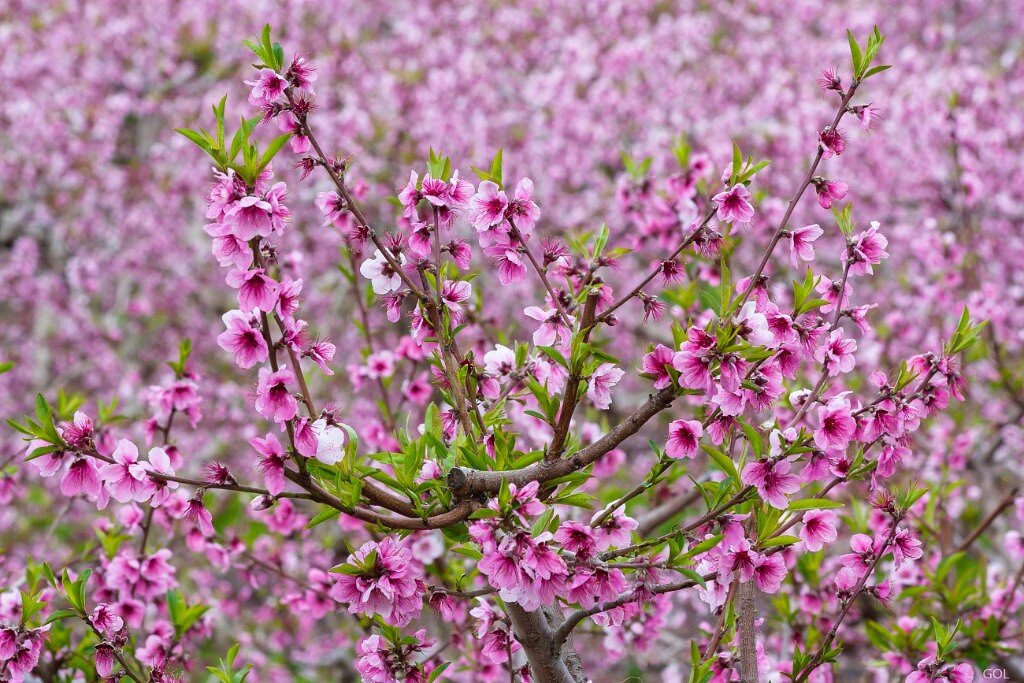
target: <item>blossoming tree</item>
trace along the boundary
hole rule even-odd
[[[180,129],[213,163],[204,235],[235,301],[214,337],[226,360],[249,382],[245,468],[211,461],[199,472],[174,442],[181,420],[200,430],[202,379],[185,340],[163,385],[151,387],[142,450],[114,404],[97,403],[92,414],[66,395],[39,395],[34,415],[10,423],[28,441],[26,457],[42,477],[58,477],[62,496],[115,512],[84,557],[27,565],[0,612],[0,680],[40,676],[174,680],[201,675],[197,649],[213,630],[209,579],[180,580],[171,547],[179,542],[217,568],[243,557],[253,587],[266,575],[289,586],[281,601],[302,616],[294,627],[309,636],[328,615],[345,615],[323,649],[335,657],[305,662],[296,679],[320,667],[378,682],[450,680],[602,681],[601,651],[646,650],[665,633],[680,641],[654,663],[669,680],[822,680],[850,665],[842,643],[869,648],[909,681],[970,681],[976,665],[1003,661],[1018,645],[1023,571],[998,578],[999,599],[986,601],[982,568],[969,551],[1015,500],[1013,491],[956,542],[941,528],[927,563],[918,528],[928,529],[947,482],[919,483],[900,470],[916,446],[914,435],[965,393],[960,360],[985,329],[964,312],[944,343],[924,348],[890,368],[864,373],[858,338],[871,333],[870,311],[883,302],[858,299],[854,287],[882,270],[890,247],[881,222],[862,220],[844,200],[851,187],[830,172],[829,160],[854,151],[846,126],[873,127],[880,111],[863,97],[888,67],[877,60],[885,38],[876,28],[864,41],[850,35],[850,68],[823,71],[820,84],[832,105],[805,146],[809,158],[758,256],[747,253],[766,161],[756,161],[734,144],[724,169],[710,162],[729,155],[675,141],[673,171],[655,177],[648,161],[626,157],[617,199],[628,223],[554,234],[529,176],[506,182],[502,151],[471,173],[434,150],[412,169],[389,209],[369,211],[358,157],[328,151],[329,130],[318,126],[317,69],[305,56],[289,59],[268,28],[247,45],[255,57],[247,108],[234,130],[226,97],[214,105],[211,129]],[[341,235],[337,276],[348,285],[359,343],[341,351],[304,317],[307,275],[293,248],[319,249],[328,230]],[[293,222],[288,188],[273,172],[291,163],[303,182],[326,181],[314,204],[324,220],[319,230]],[[219,681],[267,678],[236,645],[209,673]],[[374,395],[372,416],[349,412],[333,366],[343,359],[350,384]],[[795,223],[808,204],[817,206],[817,223]],[[282,536],[288,545],[268,554],[268,535]]]

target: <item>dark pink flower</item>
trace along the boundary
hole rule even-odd
[[[658,389],[662,389],[666,387],[671,383],[671,378],[667,368],[673,367],[674,354],[671,349],[659,343],[652,352],[645,354],[642,360],[641,371],[645,374],[654,376],[654,388]]]
[[[266,312],[273,311],[277,303],[279,284],[268,276],[263,268],[256,268],[245,271],[239,270],[230,271],[225,280],[228,285],[239,290],[238,299],[241,310],[245,312],[251,312],[254,308]]]
[[[223,314],[222,319],[227,329],[217,337],[218,345],[226,351],[233,354],[235,362],[241,369],[248,369],[259,363],[266,362],[269,356],[269,352],[266,342],[255,318],[239,310],[233,310]]]
[[[330,592],[332,598],[339,602],[348,603],[350,614],[379,615],[386,622],[395,626],[405,626],[420,613],[426,591],[409,549],[400,545],[392,537],[386,537],[379,542],[368,541],[352,554],[346,563],[335,569],[340,574]]]
[[[715,195],[712,199],[717,205],[717,220],[727,223],[733,223],[740,227],[748,227],[754,215],[754,210],[750,202],[751,195],[746,186],[741,184],[736,184],[727,190]]]
[[[827,451],[843,451],[855,435],[857,426],[856,421],[852,416],[849,402],[844,396],[839,396],[830,400],[828,404],[818,409],[819,428],[814,433],[815,444],[820,448]]]
[[[784,511],[788,506],[788,496],[799,490],[801,486],[799,477],[789,472],[791,467],[787,460],[774,461],[762,459],[748,464],[742,471],[741,478],[744,484],[751,485],[757,489],[760,496],[773,507]]]
[[[703,435],[703,425],[697,420],[676,420],[669,424],[669,435],[666,450],[666,455],[671,458],[691,458],[695,456],[698,450],[700,439]]]
[[[827,159],[834,155],[838,156],[842,154],[845,148],[845,138],[841,130],[830,128],[826,128],[819,133],[819,144],[822,154],[822,158]]]
[[[837,519],[835,513],[829,510],[810,510],[804,514],[802,519],[803,525],[798,535],[804,542],[804,547],[811,552],[820,551],[825,545],[834,541],[837,537],[836,523]]]
[[[830,181],[822,178],[816,178],[814,183],[819,205],[825,209],[831,208],[833,203],[844,198],[848,191],[848,185],[844,182],[837,180]]]

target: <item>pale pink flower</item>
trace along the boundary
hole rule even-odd
[[[110,495],[119,502],[126,503],[130,501],[143,502],[149,499],[154,492],[154,488],[148,474],[151,467],[148,463],[138,461],[138,450],[135,444],[125,439],[120,439],[112,455],[113,463],[103,465],[100,469],[100,475],[105,482]]]
[[[587,394],[594,406],[602,410],[608,409],[611,404],[611,390],[621,379],[625,375],[624,371],[609,363],[604,363],[597,368],[591,376],[588,382]]]
[[[809,262],[815,260],[815,254],[813,242],[823,235],[823,231],[818,224],[814,224],[788,231],[788,237],[790,241],[790,257],[791,263],[794,268],[798,268],[800,260]]]
[[[402,285],[402,279],[398,272],[394,270],[383,253],[378,250],[373,257],[367,259],[360,265],[360,272],[364,278],[370,280],[375,294],[383,295],[398,291]],[[399,255],[398,259],[400,264],[405,264],[405,255]]]

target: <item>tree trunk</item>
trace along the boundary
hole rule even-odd
[[[569,643],[564,646],[561,653],[552,652],[552,631],[549,618],[559,618],[558,607],[528,612],[515,603],[508,603],[507,608],[516,637],[522,646],[527,658],[534,680],[538,683],[585,683],[587,677],[583,674],[578,655]]]

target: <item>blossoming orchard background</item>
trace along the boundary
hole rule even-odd
[[[486,192],[470,167],[488,168],[501,147],[507,196],[529,202],[527,176],[539,212],[530,246],[607,230],[619,267],[601,272],[618,299],[675,247],[675,206],[658,204],[662,180],[680,172],[679,139],[685,135],[688,165],[716,184],[717,219],[752,224],[729,235],[729,268],[740,277],[755,272],[839,102],[820,75],[829,68],[849,84],[848,28],[862,38],[876,25],[887,35],[880,62],[894,66],[865,82],[839,141],[827,138],[820,176],[846,184],[833,203],[852,203],[857,232],[885,235],[860,277],[850,277],[848,338],[856,338],[856,356],[836,346],[828,407],[847,390],[871,400],[875,370],[891,375],[916,354],[939,351],[955,332],[964,307],[987,327],[962,357],[963,394],[901,441],[891,477],[880,489],[841,485],[830,496],[844,505],[803,517],[799,545],[783,549],[787,583],[760,594],[757,655],[761,677],[784,681],[794,645],[811,653],[837,607],[833,578],[844,552],[855,554],[881,489],[923,488],[899,527],[918,540],[897,554],[885,594],[858,601],[839,666],[815,668],[810,679],[965,680],[989,667],[1021,677],[1024,495],[1020,495],[1024,407],[1024,34],[1018,0],[923,0],[912,2],[489,2],[52,1],[7,0],[0,10],[0,146],[0,416],[21,421],[42,394],[62,422],[80,409],[106,432],[96,440],[105,458],[126,438],[154,470],[209,481],[227,477],[272,488],[267,462],[277,453],[256,410],[283,424],[292,417],[259,406],[274,389],[253,366],[268,356],[224,353],[222,314],[241,306],[212,255],[207,215],[212,162],[174,128],[213,128],[210,106],[227,93],[228,124],[261,111],[248,105],[255,57],[240,42],[270,23],[287,59],[301,53],[316,67],[314,127],[326,153],[348,159],[347,180],[372,225],[401,226],[399,193],[414,169],[423,176],[431,148],[447,155],[474,192]],[[192,512],[195,487],[166,481],[159,509],[118,496],[100,511],[90,496],[61,494],[65,462],[26,458],[23,435],[4,426],[0,438],[0,662],[24,652],[34,666],[0,668],[0,679],[62,680],[78,662],[90,681],[103,658],[130,649],[113,634],[128,626],[132,653],[126,667],[200,681],[235,642],[253,681],[394,680],[399,664],[354,598],[328,569],[370,561],[391,572],[401,599],[447,582],[452,594],[430,602],[416,621],[425,630],[409,680],[450,662],[441,680],[529,680],[525,659],[493,596],[460,595],[500,585],[485,565],[451,549],[473,545],[449,530],[419,531],[403,539],[343,515],[307,529],[319,509],[308,500],[284,497],[268,508],[210,490]],[[392,325],[378,295],[391,291],[382,254],[373,271],[345,250],[355,220],[330,214],[331,177],[318,171],[301,180],[288,145],[274,162],[274,182],[287,182],[288,231],[270,254],[301,283],[302,316],[325,346],[303,346],[309,394],[353,428],[363,452],[397,451],[396,425],[415,437],[432,403],[444,410],[426,354],[406,319]],[[733,593],[714,596],[679,591],[638,615],[586,622],[574,635],[579,658],[593,681],[688,680],[693,640],[701,654],[715,637],[714,680],[740,680],[730,612]],[[706,292],[725,277],[717,257],[657,279],[640,300],[618,310],[601,350],[616,363],[595,369],[587,404],[572,423],[585,444],[618,424],[660,387],[639,374],[659,367],[647,345],[680,348],[669,326],[708,323]],[[501,344],[556,345],[557,310],[545,306],[545,286],[485,251],[472,256],[479,278],[445,286],[445,304],[478,334],[478,360]],[[645,480],[655,458],[648,437],[673,457],[696,454],[702,431],[695,399],[677,404],[595,464],[589,509],[561,517],[593,524],[594,513]],[[780,286],[803,278],[808,254],[816,271],[838,280],[845,237],[826,205],[830,190],[815,181],[788,223],[821,226],[804,247],[781,245],[767,271]],[[94,567],[85,607],[97,636],[84,645],[82,626],[56,620],[29,646],[20,614],[42,561],[73,578]],[[649,515],[694,490],[708,456],[702,453],[622,506],[625,538],[607,538],[599,549],[630,546],[631,518],[645,535],[662,528]],[[736,199],[722,197],[735,142],[745,155],[771,162]],[[540,449],[556,431],[526,413],[530,399],[510,414],[524,440]],[[487,363],[493,375],[523,362],[512,351]],[[544,505],[526,495],[520,515],[527,529]],[[785,509],[790,490],[761,490],[765,503]],[[39,592],[49,614],[67,602],[49,586]],[[200,602],[210,607],[182,629],[179,611]],[[477,247],[468,212],[452,228]],[[169,367],[186,339],[192,344],[187,366]],[[768,449],[766,414],[748,413]],[[281,132],[273,121],[253,133],[264,142]],[[930,619],[960,630],[951,645]],[[818,377],[812,372],[786,390],[811,389]],[[549,340],[537,340],[538,320],[552,327]],[[801,560],[825,545],[824,560]]]

